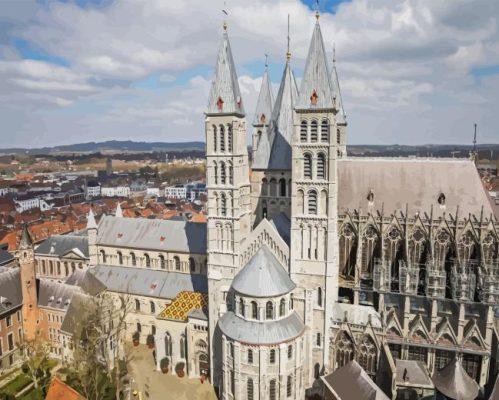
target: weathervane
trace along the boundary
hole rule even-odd
[[[267,53],[263,54],[265,55],[265,68],[269,67],[268,66],[268,55]]]
[[[319,4],[319,0],[316,0],[316,19],[318,20],[320,15],[320,11],[319,13],[320,8]]]
[[[290,49],[290,14],[288,14],[288,18],[287,33],[287,53],[286,55],[288,60],[289,60],[291,56]]]
[[[223,27],[224,31],[227,31],[228,25],[227,26],[227,21],[226,17],[228,16],[228,13],[226,5],[226,1],[224,1],[224,9],[222,9],[222,13],[226,16],[224,18]]]

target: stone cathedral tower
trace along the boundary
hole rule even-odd
[[[333,306],[338,296],[337,214],[337,164],[338,146],[336,137],[337,123],[337,109],[334,90],[317,13],[317,19],[310,46],[294,116],[295,133],[292,142],[292,178],[291,261],[290,270],[292,279],[297,285],[295,292],[295,308],[302,317],[309,330],[306,336],[305,352],[311,356],[307,360],[305,381],[309,384],[324,370],[328,369],[329,330],[328,326],[332,313]]]
[[[220,344],[217,324],[220,316],[227,311],[229,289],[234,277],[240,267],[239,258],[241,243],[250,232],[251,216],[251,207],[248,156],[246,140],[246,119],[226,26],[218,56],[214,80],[212,85],[205,119],[208,205],[208,271],[210,347],[212,355],[220,354]],[[211,356],[211,367],[214,385],[218,387],[220,366],[215,364],[221,360]]]

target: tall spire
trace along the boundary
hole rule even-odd
[[[94,214],[92,208],[90,208],[87,218],[87,230],[90,229],[97,229],[97,225]]]
[[[233,114],[244,115],[244,111],[235,65],[232,54],[228,36],[226,23],[224,23],[224,30],[223,37],[217,60],[214,80],[213,80],[210,93],[207,114]]]
[[[32,247],[33,243],[31,236],[28,230],[28,225],[24,222],[19,247],[19,249],[28,249]]]
[[[330,79],[331,75],[330,73],[318,17],[313,32],[305,67],[304,74],[301,84],[298,101],[296,107],[299,109],[325,109],[334,108],[334,90]]]
[[[331,80],[333,85],[334,93],[336,101],[336,107],[338,111],[336,115],[337,122],[346,124],[346,112],[345,112],[342,98],[338,75],[336,65],[336,50],[334,44],[333,49],[333,58],[332,69]]]
[[[122,218],[123,218],[123,212],[119,201],[118,201],[115,213],[115,217]]]
[[[256,107],[255,117],[253,123],[254,126],[264,125],[268,125],[270,123],[272,112],[273,96],[270,81],[268,74],[267,57],[266,60],[264,73],[262,79],[262,83]]]

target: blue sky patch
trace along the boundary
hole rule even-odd
[[[36,47],[29,42],[23,39],[17,38],[12,38],[11,41],[12,46],[19,52],[23,59],[27,59],[43,61],[49,63],[65,67],[69,67],[70,65],[69,61],[61,57],[56,56],[48,53]]]
[[[471,69],[471,73],[474,77],[479,78],[499,74],[499,64],[497,65],[491,65],[474,67]]]
[[[320,0],[319,3],[319,8],[321,12],[330,12],[335,13],[337,8],[341,3],[345,3],[350,1],[352,0]],[[303,3],[307,5],[310,9],[315,11],[317,7],[317,1],[315,0],[301,0]]]

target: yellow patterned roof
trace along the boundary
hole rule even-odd
[[[207,294],[185,291],[181,291],[175,298],[160,314],[159,317],[162,318],[183,321],[187,320],[187,317],[190,312],[196,309],[207,309],[207,300],[208,302]]]

